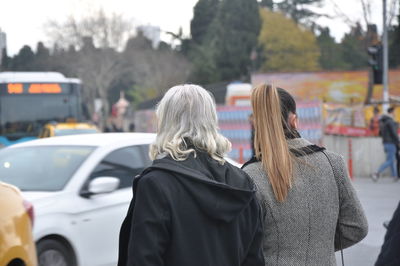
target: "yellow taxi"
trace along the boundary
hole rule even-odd
[[[32,236],[33,214],[33,206],[22,198],[19,190],[15,187],[6,183],[0,182],[0,266],[37,266],[37,258],[34,241]]]
[[[99,133],[100,131],[96,126],[89,123],[67,122],[63,123],[49,123],[44,126],[41,131],[39,135],[39,138],[44,138],[58,136],[73,135],[80,134],[84,134]]]

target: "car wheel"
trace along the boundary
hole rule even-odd
[[[37,250],[38,256],[39,266],[76,266],[73,259],[73,255],[69,249],[65,245],[58,241],[49,239],[41,240],[37,245]]]

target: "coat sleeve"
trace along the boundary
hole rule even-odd
[[[127,250],[127,266],[164,266],[163,255],[168,245],[170,239],[169,226],[170,220],[168,204],[165,195],[157,183],[149,176],[144,176],[138,184],[135,197],[135,206],[133,210],[132,216],[129,242]]]
[[[344,160],[341,156],[339,156],[335,161],[334,159],[336,176],[335,177],[337,181],[339,193],[339,207],[340,207],[337,227],[335,237],[335,251],[340,250],[340,242],[343,249],[351,246],[362,240],[368,234],[368,223],[364,211],[350,180]]]
[[[262,247],[263,234],[263,230],[262,213],[261,208],[257,202],[255,198],[254,200],[259,208],[258,209],[259,216],[257,220],[256,228],[253,239],[246,257],[243,263],[242,262],[242,266],[264,266],[265,264]]]
[[[395,142],[397,144],[399,143],[399,139],[397,131],[398,127],[396,122],[392,121],[389,121],[387,127],[392,138]]]

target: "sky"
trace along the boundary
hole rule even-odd
[[[120,14],[124,17],[132,20],[135,26],[144,25],[151,25],[158,26],[164,31],[170,31],[177,32],[181,26],[186,35],[189,36],[190,32],[190,21],[193,15],[193,7],[198,0],[34,0],[0,0],[0,30],[7,34],[7,43],[8,55],[15,55],[23,45],[30,45],[34,50],[38,41],[42,41],[49,46],[49,40],[46,36],[46,32],[45,25],[49,20],[64,21],[69,15],[80,16],[87,14],[90,10],[102,8],[108,12]],[[335,8],[333,3],[349,18],[353,21],[358,21],[363,22],[362,10],[360,0],[324,0],[325,2],[320,11],[329,15],[335,15]],[[329,27],[333,36],[339,41],[349,29],[348,25],[340,18],[332,19],[324,18],[320,18],[317,22],[322,25]],[[372,13],[371,17],[371,21],[378,24],[378,29],[381,30],[382,18],[382,0],[370,0],[372,3],[371,9]]]

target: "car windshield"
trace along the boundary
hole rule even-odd
[[[74,173],[94,149],[96,147],[80,146],[33,146],[29,147],[7,148],[0,150],[0,181],[12,184],[24,191],[58,191],[63,189]]]
[[[86,134],[97,133],[97,130],[95,129],[56,129],[55,132],[55,136],[73,135],[80,134]]]

